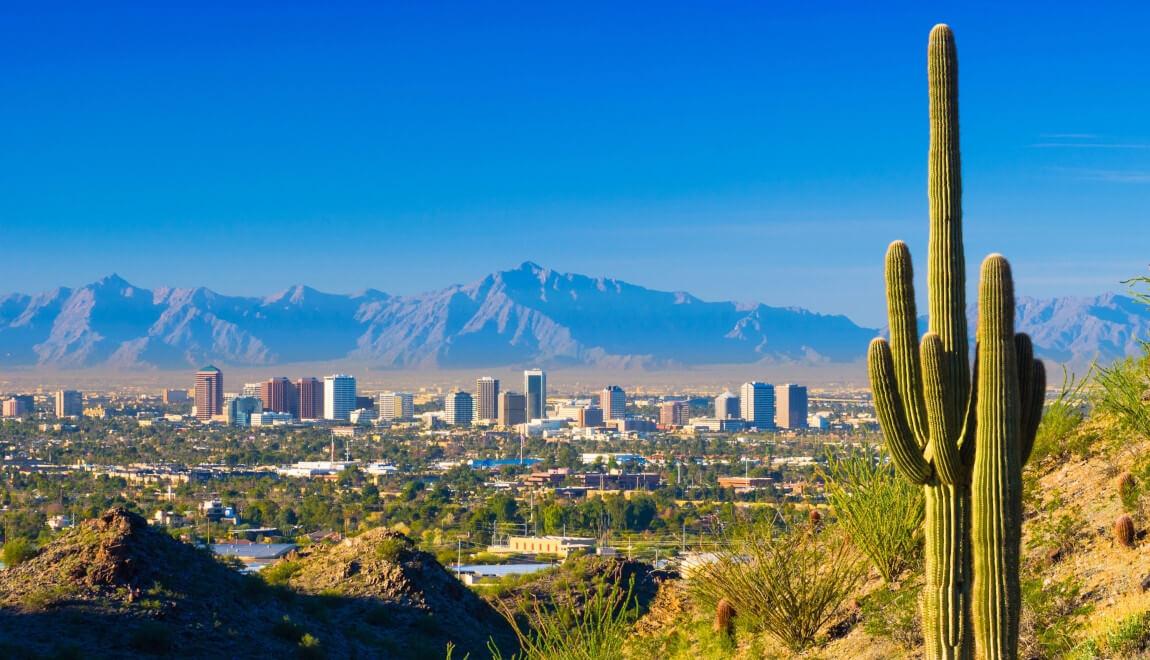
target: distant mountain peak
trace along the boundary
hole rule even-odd
[[[63,288],[39,295],[11,294],[0,304],[0,367],[38,366],[190,369],[205,364],[252,366],[354,359],[369,368],[477,368],[519,365],[658,368],[767,362],[850,362],[861,359],[876,330],[859,326],[846,317],[755,303],[706,302],[685,291],[654,290],[617,279],[559,272],[527,260],[511,270],[497,271],[471,283],[414,295],[392,296],[371,288],[355,294],[324,293],[301,283],[265,297],[228,296],[202,287],[138,289],[115,273],[77,290]],[[1030,333],[1041,356],[1062,361],[1117,358],[1137,349],[1139,339],[1150,336],[1150,310],[1127,296],[1108,294],[1092,298],[1018,299],[1018,330]]]

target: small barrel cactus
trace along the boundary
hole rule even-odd
[[[718,603],[716,609],[716,616],[714,626],[714,631],[719,634],[728,637],[732,637],[734,633],[734,621],[735,611],[729,600],[722,598]]]
[[[1116,521],[1114,525],[1114,532],[1116,540],[1124,546],[1130,548],[1134,547],[1136,534],[1133,520],[1129,515],[1123,514]]]

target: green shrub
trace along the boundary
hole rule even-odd
[[[286,586],[292,577],[296,575],[302,568],[302,564],[297,561],[293,561],[284,559],[264,568],[259,574],[269,585]]]
[[[297,650],[297,656],[302,659],[313,660],[325,658],[326,654],[323,650],[319,640],[311,634],[305,634],[299,639]]]
[[[919,610],[919,602],[922,590],[922,584],[920,578],[895,588],[887,584],[868,595],[861,603],[862,630],[873,636],[889,639],[903,648],[909,650],[917,649],[924,641]]]
[[[1083,597],[1081,583],[1073,576],[1060,581],[1051,579],[1044,574],[1029,574],[1022,579],[1022,608],[1020,620],[1020,657],[1065,657],[1078,643],[1078,636],[1083,624],[1082,617],[1090,613],[1092,608]]]
[[[892,582],[906,569],[916,566],[921,560],[921,545],[919,536],[924,515],[924,500],[921,488],[900,477],[882,453],[867,449],[840,457],[829,455],[824,477],[827,496],[840,523],[856,546],[866,554],[887,583]]]
[[[796,652],[815,644],[817,634],[832,618],[844,600],[860,583],[866,572],[865,564],[842,534],[833,529],[818,531],[810,527],[797,527],[781,531],[761,523],[746,530],[716,553],[715,561],[702,565],[691,576],[690,587],[693,598],[705,609],[712,610],[720,599],[727,598],[734,607],[742,624],[754,632],[765,632]]]
[[[19,564],[30,559],[36,555],[37,551],[34,545],[27,539],[20,537],[16,537],[11,539],[4,543],[2,552],[0,552],[0,558],[6,566],[11,567]]]
[[[407,540],[400,536],[386,536],[379,541],[376,550],[376,554],[379,559],[390,562],[397,562],[401,561],[410,548],[410,544]]]
[[[1113,657],[1134,657],[1150,650],[1150,611],[1139,613],[1126,617],[1115,624],[1099,641],[1103,651],[1108,653]]]
[[[593,591],[581,599],[575,594],[582,591],[581,585],[567,585],[561,597],[556,599],[553,606],[544,605],[537,599],[532,599],[531,603],[521,602],[516,609],[504,604],[499,605],[500,612],[511,626],[519,641],[521,652],[515,656],[515,660],[593,660],[622,657],[623,648],[630,634],[631,624],[638,618],[638,604],[632,594],[633,580],[627,589],[600,582]],[[493,660],[502,660],[502,653],[493,641],[489,641],[488,648]]]
[[[1127,432],[1150,438],[1150,406],[1145,398],[1150,391],[1150,347],[1145,354],[1141,359],[1128,358],[1116,362],[1109,367],[1099,369],[1097,378],[1098,388],[1095,393],[1095,409],[1114,418],[1119,428]]]
[[[1064,457],[1072,454],[1082,456],[1089,454],[1091,438],[1076,433],[1085,417],[1085,398],[1082,393],[1089,380],[1090,374],[1080,380],[1063,367],[1063,381],[1057,397],[1046,405],[1034,443],[1029,464],[1036,464],[1048,457]]]

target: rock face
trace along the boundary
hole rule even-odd
[[[442,649],[449,640],[458,648],[460,657],[469,652],[475,657],[483,656],[489,638],[506,651],[515,650],[515,637],[505,619],[489,604],[465,586],[430,554],[416,549],[403,534],[384,529],[375,529],[332,545],[319,545],[303,550],[298,559],[298,570],[289,581],[291,587],[305,594],[336,595],[364,603],[376,609],[362,616],[385,618],[392,626],[417,628],[425,641],[436,640],[435,647]]]
[[[259,577],[242,575],[208,554],[149,526],[142,517],[118,507],[63,534],[28,561],[0,571],[0,657],[132,657],[148,653],[194,657],[283,658],[317,650],[302,643],[305,634],[318,641],[318,649],[329,657],[390,658],[442,658],[449,640],[463,653],[480,658],[490,634],[510,652],[515,650],[503,620],[493,609],[464,587],[430,556],[403,545],[396,562],[373,554],[377,539],[391,535],[372,532],[329,550],[315,549],[301,560],[300,589],[268,587]]]

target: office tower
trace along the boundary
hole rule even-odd
[[[55,410],[56,416],[61,418],[81,415],[83,411],[83,402],[81,392],[73,390],[61,390],[56,392],[55,401]]]
[[[243,396],[238,396],[230,399],[225,409],[225,420],[229,425],[238,426],[251,426],[251,415],[263,412],[263,402],[259,397]]]
[[[204,421],[209,420],[215,416],[223,414],[223,376],[221,370],[209,364],[196,373],[195,380],[195,402],[197,419]]]
[[[498,415],[499,381],[491,377],[482,377],[476,380],[475,413],[476,420],[496,420]]]
[[[324,377],[324,418],[329,420],[346,421],[350,420],[350,412],[354,409],[356,398],[356,379],[352,376],[341,374]]]
[[[262,404],[262,411],[288,413],[294,416],[298,415],[298,396],[295,390],[295,386],[287,377],[277,377],[268,380],[261,384],[259,398]]]
[[[690,411],[689,404],[685,401],[670,401],[659,404],[660,416],[660,425],[667,427],[676,426],[681,427],[687,425]]]
[[[782,428],[795,429],[808,428],[808,395],[806,387],[793,384],[787,384],[775,387],[775,400],[777,412],[777,425]]]
[[[399,392],[385,392],[379,395],[378,403],[379,409],[379,420],[413,419],[415,415],[414,410],[414,398],[411,393]]]
[[[296,413],[299,419],[319,420],[323,418],[324,407],[324,383],[318,379],[313,377],[305,377],[297,380],[295,384],[296,396],[297,396]]]
[[[577,421],[579,427],[597,427],[602,426],[604,421],[602,408],[594,406],[585,406],[579,411],[579,415]]]
[[[245,383],[241,389],[240,396],[260,397],[263,385],[263,383]]]
[[[375,398],[369,396],[357,395],[355,399],[354,410],[375,410]]]
[[[775,428],[775,396],[774,387],[769,384],[755,381],[742,384],[741,391],[740,410],[749,427],[759,430],[770,430]]]
[[[34,399],[32,395],[15,395],[3,401],[2,412],[4,417],[22,417],[32,414],[34,407]]]
[[[178,389],[165,389],[162,394],[162,402],[167,405],[171,405],[187,403],[189,399],[187,391]]]
[[[715,398],[715,412],[714,417],[718,419],[737,419],[741,417],[740,411],[739,398],[729,391],[725,391]]]
[[[603,411],[605,420],[621,419],[625,418],[626,402],[626,393],[622,388],[616,385],[609,385],[600,392],[600,407]]]
[[[457,390],[448,394],[445,400],[445,408],[444,419],[447,424],[452,425],[464,426],[470,424],[473,418],[473,401],[472,397],[469,393]]]
[[[524,394],[507,391],[499,393],[498,402],[498,425],[505,427],[511,427],[526,422],[526,410],[527,400]]]
[[[527,420],[546,419],[547,396],[546,375],[544,371],[539,369],[532,369],[524,371],[524,390],[526,398],[526,412]]]

